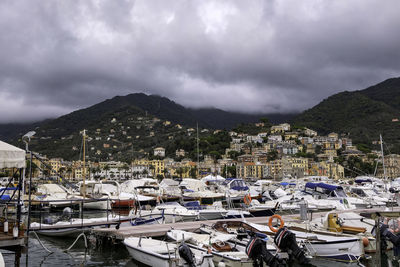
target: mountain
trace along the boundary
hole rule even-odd
[[[279,122],[293,117],[293,115],[285,115],[275,114],[271,115],[259,114],[253,115],[229,112],[214,108],[200,109],[193,109],[187,108],[161,96],[138,93],[125,96],[117,96],[87,108],[81,109],[55,119],[45,121],[32,124],[8,124],[0,127],[0,138],[12,143],[22,145],[19,137],[31,129],[37,132],[30,146],[33,150],[52,157],[61,157],[67,159],[79,159],[81,140],[79,132],[83,129],[87,129],[90,139],[88,154],[93,158],[102,159],[125,159],[134,154],[142,155],[151,154],[151,150],[157,146],[166,147],[168,156],[174,156],[176,149],[183,149],[192,154],[195,147],[194,135],[189,128],[195,128],[198,123],[201,132],[199,136],[205,138],[215,129],[230,129],[240,123],[260,122],[260,118],[268,117],[272,122]],[[227,137],[223,135],[200,144],[201,150],[205,152],[221,153],[228,146]],[[222,140],[222,145],[218,144],[217,140]]]
[[[392,152],[400,152],[400,140],[398,137],[400,134],[400,122],[396,120],[400,119],[400,78],[392,78],[362,90],[350,92],[347,91],[336,94],[324,100],[319,104],[295,117],[292,121],[296,125],[309,127],[316,130],[323,135],[332,132],[347,133],[350,138],[356,143],[363,143],[367,145],[371,148],[378,148],[371,143],[380,139],[378,134],[382,134],[388,149]]]
[[[184,125],[194,127],[197,123],[201,127],[213,129],[230,129],[236,126],[240,123],[251,123],[258,122],[260,118],[267,117],[272,122],[278,123],[293,118],[294,114],[248,114],[233,112],[229,112],[214,108],[193,109],[187,108],[172,101],[167,98],[155,95],[148,95],[141,93],[138,93],[125,96],[117,96],[87,108],[78,110],[55,119],[51,119],[41,122],[18,124],[0,124],[0,139],[8,141],[26,132],[39,126],[44,129],[57,129],[57,136],[61,136],[83,128],[91,124],[99,123],[99,120],[104,114],[109,115],[120,112],[125,108],[133,108],[165,120]]]

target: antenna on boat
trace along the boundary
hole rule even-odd
[[[197,125],[197,168],[198,176],[200,176],[200,172],[199,157],[199,134],[198,121],[196,125]]]
[[[85,183],[86,169],[86,163],[85,159],[86,157],[85,152],[86,152],[85,148],[86,138],[86,132],[85,128],[82,132],[83,138],[83,168],[82,172],[83,184],[82,186],[83,190],[83,196],[85,199],[86,195],[86,187]]]
[[[380,134],[380,140],[381,150],[382,160],[384,175],[385,188],[386,191],[387,189],[387,181],[385,163],[384,157],[383,144],[382,134]]]

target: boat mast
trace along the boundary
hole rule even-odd
[[[86,165],[85,158],[86,160],[85,150],[86,134],[86,130],[84,129],[82,133],[83,133],[83,169],[82,173],[83,181],[83,197],[86,197],[86,187],[85,183],[86,169]]]
[[[384,178],[383,176],[385,183],[385,190],[387,186],[386,182],[387,183],[386,171],[384,158],[383,143],[382,135],[380,133],[380,141],[381,149],[382,161],[384,174]]]
[[[197,169],[198,175],[197,179],[200,175],[200,171],[199,158],[199,136],[198,121],[197,124]]]

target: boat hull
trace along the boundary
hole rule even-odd
[[[130,208],[135,207],[135,200],[131,199],[126,199],[128,200],[116,200],[112,201],[112,206],[111,204],[112,209],[132,209]]]
[[[202,211],[200,210],[199,212],[199,216],[200,220],[214,220],[223,218],[226,214],[228,212],[222,212],[224,211],[218,212],[214,211],[212,212]]]
[[[162,257],[156,254],[154,254],[150,252],[146,252],[145,250],[131,247],[126,244],[125,244],[129,253],[133,259],[144,264],[151,266],[170,267],[174,267],[178,266],[175,261],[172,260],[172,258],[170,259],[167,257]]]
[[[76,237],[80,234],[86,232],[87,232],[91,229],[89,228],[69,228],[67,229],[47,230],[40,230],[34,231],[37,233],[44,236],[53,237]]]
[[[274,209],[249,209],[250,214],[255,217],[265,217],[274,215],[276,210]]]
[[[131,226],[143,225],[146,224],[162,224],[163,222],[163,218],[162,216],[160,217],[149,218],[143,219],[145,218],[140,218],[140,217],[133,220],[132,219]]]
[[[361,258],[364,253],[363,252],[361,241],[358,239],[347,240],[326,242],[315,242],[305,241],[304,244],[307,249],[310,253],[311,256],[331,259],[333,260],[345,262],[357,262]]]

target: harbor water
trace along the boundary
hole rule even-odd
[[[145,265],[132,259],[126,248],[122,243],[103,245],[98,246],[94,237],[89,234],[87,235],[88,249],[86,249],[84,239],[80,238],[70,250],[66,251],[76,240],[76,238],[68,237],[57,237],[37,236],[31,233],[26,253],[22,253],[19,262],[19,266],[92,266],[116,266],[141,267]],[[360,263],[345,263],[323,259],[313,258],[310,262],[315,266],[337,267],[364,266],[376,266],[375,261],[375,255],[371,254],[369,260],[364,260]],[[108,216],[111,213],[102,211],[85,211],[82,215],[79,211],[75,211],[72,217],[78,217],[91,218]],[[63,212],[33,212],[33,221],[41,221],[45,217],[50,217],[55,218],[60,216]],[[5,250],[1,250],[7,267],[8,266],[15,266],[15,253]],[[391,260],[388,264],[387,258],[393,259],[392,250],[383,259],[383,266],[399,266],[399,262]],[[114,216],[123,215],[119,213],[112,213]],[[23,220],[27,222],[27,217],[23,215]]]
[[[64,251],[75,241],[75,238],[53,238],[39,236],[40,240],[43,244],[51,253],[46,251],[35,236],[31,236],[29,240],[28,253],[22,253],[20,260],[20,266],[41,266],[45,267],[62,266],[115,266],[138,267],[146,266],[136,261],[131,257],[123,244],[118,244],[103,248],[95,248],[93,241],[89,237],[89,249],[86,250],[83,239],[80,239],[74,247],[68,252]],[[374,256],[370,260],[364,261],[360,264],[354,263],[350,264],[320,259],[312,259],[312,264],[316,266],[331,267],[371,266],[376,266],[374,262]],[[8,251],[2,250],[6,266],[14,266],[15,254]],[[399,266],[398,262],[391,261],[392,266]],[[382,266],[391,266],[385,262]],[[393,257],[389,251],[388,257]]]

